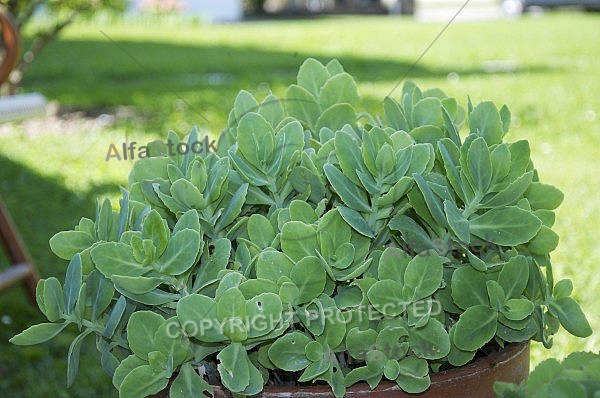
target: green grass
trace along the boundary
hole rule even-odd
[[[195,124],[203,134],[216,134],[226,126],[227,113],[239,89],[247,89],[262,98],[270,90],[281,96],[284,87],[293,81],[298,66],[308,55],[324,61],[336,56],[358,81],[368,110],[379,114],[379,105],[445,25],[384,17],[340,17],[311,20],[262,22],[214,26],[201,25],[188,20],[163,23],[157,20],[94,22],[71,27],[42,53],[23,82],[24,92],[38,91],[65,107],[94,114],[117,111],[129,114],[118,118],[114,127],[98,128],[91,125],[74,132],[40,126],[35,135],[19,124],[0,136],[0,193],[9,206],[43,276],[62,276],[67,265],[53,256],[46,242],[55,232],[72,228],[81,216],[93,216],[95,196],[116,197],[119,184],[125,184],[130,162],[105,161],[108,145],[129,140],[145,141],[164,136],[169,128],[183,135]],[[468,94],[476,102],[487,99],[509,106],[514,118],[509,140],[530,139],[535,163],[543,180],[565,191],[565,201],[558,211],[555,229],[562,239],[552,258],[556,276],[573,278],[576,293],[595,332],[589,339],[576,339],[561,330],[551,351],[534,344],[531,357],[534,365],[546,357],[563,357],[573,350],[595,350],[600,344],[600,314],[596,306],[600,277],[596,271],[600,256],[596,233],[600,223],[600,197],[597,192],[600,161],[600,47],[599,14],[547,13],[537,18],[523,18],[518,20],[453,23],[407,76],[425,88],[438,86],[464,103]],[[69,391],[65,387],[67,336],[39,347],[12,347],[6,340],[27,326],[42,319],[29,305],[19,288],[0,295],[0,316],[10,316],[10,324],[0,323],[0,396],[105,397],[116,396],[108,379],[99,368],[92,347],[84,353],[77,385]],[[510,60],[517,64],[514,72],[486,72],[487,61]],[[211,122],[209,123],[151,76],[156,76]],[[145,70],[101,33],[100,29],[148,69]]]

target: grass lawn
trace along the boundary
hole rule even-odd
[[[310,20],[263,22],[209,26],[186,20],[165,22],[157,20],[94,21],[70,27],[60,40],[48,46],[33,65],[23,83],[23,92],[39,91],[68,109],[84,111],[87,115],[117,114],[115,124],[103,125],[91,119],[76,129],[41,123],[0,127],[0,193],[11,211],[43,276],[63,276],[67,264],[51,254],[47,241],[55,232],[72,228],[82,216],[93,217],[95,197],[115,197],[131,165],[129,161],[105,161],[109,144],[135,140],[145,142],[164,136],[169,128],[183,135],[195,124],[203,134],[217,135],[226,126],[227,114],[239,89],[247,89],[261,98],[271,90],[282,97],[284,87],[293,82],[298,67],[308,55],[324,61],[336,56],[357,79],[368,110],[378,114],[381,102],[446,24],[385,17],[339,17]],[[559,209],[555,229],[562,239],[552,258],[556,276],[573,278],[576,295],[596,332],[589,339],[576,339],[561,330],[551,351],[536,343],[532,348],[533,365],[548,357],[562,358],[575,349],[597,350],[600,343],[600,312],[597,308],[600,278],[596,270],[600,255],[596,228],[600,228],[600,197],[598,193],[600,158],[600,14],[548,13],[538,17],[525,17],[518,20],[452,23],[407,77],[425,88],[437,86],[465,103],[468,94],[474,103],[487,99],[510,106],[514,120],[508,140],[530,139],[535,163],[543,180],[565,191],[565,201]],[[109,380],[99,367],[93,346],[83,353],[77,386],[66,390],[66,354],[71,335],[44,345],[24,348],[11,346],[6,340],[27,326],[41,321],[41,315],[29,306],[21,289],[13,289],[0,295],[0,397],[116,397]],[[109,36],[148,70],[144,69],[104,35]],[[201,115],[170,91],[174,91]],[[2,268],[7,261],[0,257]]]

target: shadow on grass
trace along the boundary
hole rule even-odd
[[[158,42],[118,41],[120,45],[128,54],[107,39],[103,40],[72,41],[66,40],[51,43],[33,66],[22,85],[27,90],[36,90],[72,109],[95,110],[109,110],[124,105],[133,106],[141,117],[132,122],[131,127],[149,131],[165,131],[186,120],[192,125],[205,126],[216,133],[226,126],[227,114],[239,89],[243,88],[262,96],[270,90],[281,96],[285,87],[294,82],[298,67],[305,58],[313,56],[324,63],[330,59],[319,55],[289,51],[267,50],[257,47],[217,45],[187,45]],[[489,74],[481,64],[466,68],[430,67],[421,62],[413,67],[414,59],[400,61],[348,54],[336,56],[347,70],[361,83],[388,83],[391,89],[410,70],[408,79],[427,78],[442,78],[453,72],[462,77]],[[544,73],[551,69],[545,66],[530,66],[511,73]],[[380,99],[366,98],[366,108],[374,107]],[[178,95],[203,116],[198,114],[179,99]]]
[[[8,339],[28,326],[45,321],[44,317],[29,301],[22,287],[16,286],[0,294],[0,397],[25,398],[36,396],[59,397],[117,397],[109,378],[101,369],[92,337],[82,352],[79,374],[74,388],[66,390],[66,358],[68,347],[76,332],[72,330],[45,344],[31,347],[18,347],[8,343]],[[48,244],[49,238],[58,231],[72,229],[82,216],[93,217],[95,210],[95,197],[111,191],[106,187],[97,187],[84,195],[77,195],[65,189],[58,181],[39,175],[21,164],[15,163],[0,154],[0,193],[35,263],[43,277],[56,276],[63,281],[67,262],[56,257],[51,251]],[[3,252],[0,256],[0,269],[7,267],[7,260]]]

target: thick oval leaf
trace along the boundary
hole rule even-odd
[[[65,308],[67,313],[71,313],[74,309],[78,298],[82,283],[82,265],[80,256],[77,252],[73,257],[68,265],[65,279],[64,290]]]
[[[95,320],[107,309],[111,302],[115,292],[112,283],[95,269],[85,280],[89,290],[89,295],[91,298],[91,315],[90,313],[91,320]]]
[[[70,260],[76,253],[80,252],[94,244],[96,240],[90,234],[80,231],[63,231],[54,235],[49,241],[51,250],[59,257],[66,260]]]
[[[113,375],[112,380],[114,387],[118,390],[124,378],[134,369],[138,367],[143,365],[147,365],[147,361],[144,360],[132,354],[127,357],[120,362],[116,368]]]
[[[168,243],[164,254],[159,260],[159,270],[169,275],[180,275],[189,269],[194,263],[197,257],[200,246],[200,234],[196,231],[189,229],[185,229],[172,236]]]
[[[221,214],[215,226],[215,231],[220,231],[232,223],[237,219],[241,212],[242,206],[244,205],[249,186],[247,183],[241,185],[232,196],[229,202]]]
[[[572,297],[562,297],[552,301],[549,304],[550,310],[557,315],[562,326],[570,333],[578,337],[589,337],[592,333],[591,328],[579,304]]]
[[[164,318],[158,314],[150,311],[139,311],[133,313],[130,318],[127,325],[127,339],[131,350],[140,358],[146,359],[150,352],[155,351],[154,342],[154,335],[164,321]]]
[[[470,221],[470,230],[472,234],[493,244],[505,246],[516,246],[530,241],[538,232],[541,226],[541,221],[529,211],[520,208],[515,206],[507,206],[509,207],[495,208],[491,209],[483,214],[472,217]]]
[[[344,206],[338,205],[337,209],[344,220],[355,230],[361,234],[367,237],[374,238],[375,234],[364,218],[363,218],[359,212],[353,209]]]
[[[427,361],[425,359],[408,356],[398,362],[400,368],[398,377],[396,378],[396,382],[401,389],[407,393],[416,394],[425,391],[430,386],[429,369]]]
[[[532,182],[524,196],[528,199],[533,210],[541,209],[554,210],[561,204],[564,198],[564,194],[557,188],[551,185],[538,182]]]
[[[477,351],[464,351],[457,348],[454,341],[455,328],[450,328],[449,334],[451,345],[450,351],[448,354],[447,359],[449,363],[455,366],[461,366],[466,364],[471,361],[474,357]]]
[[[317,120],[316,125],[316,130],[318,131],[325,127],[329,128],[334,131],[340,130],[346,124],[354,125],[357,118],[354,108],[349,103],[338,103],[326,109]]]
[[[221,381],[226,388],[232,392],[242,392],[250,383],[250,373],[246,351],[242,343],[234,342],[222,350],[217,356],[219,363],[217,367],[221,377]]]
[[[484,139],[479,137],[472,141],[467,154],[468,163],[467,176],[469,176],[473,185],[474,190],[483,196],[487,193],[492,177],[492,165],[488,145]]]
[[[434,126],[441,126],[444,122],[442,111],[441,103],[439,99],[434,97],[428,97],[422,99],[416,103],[413,109],[413,122],[415,126],[423,126],[427,125]],[[411,135],[415,131],[411,131]]]
[[[46,318],[51,322],[57,322],[63,315],[65,311],[65,301],[62,287],[59,281],[54,277],[47,278],[43,286],[43,299]]]
[[[116,285],[135,294],[143,294],[148,292],[154,289],[166,281],[162,278],[154,277],[149,278],[145,277],[131,277],[127,276],[113,275],[110,280]]]
[[[180,369],[178,374],[170,388],[170,398],[182,398],[210,396],[214,395],[212,386],[199,375],[192,367],[189,363],[185,363]]]
[[[527,260],[524,256],[515,256],[508,261],[502,268],[498,276],[498,282],[502,287],[507,299],[514,298],[519,298],[527,285],[529,278],[529,266]]]
[[[418,328],[409,328],[409,340],[411,349],[417,357],[431,360],[443,358],[450,352],[450,341],[449,336],[444,327],[436,318],[430,318],[425,326]]]
[[[81,347],[84,339],[91,333],[92,333],[92,329],[87,329],[77,336],[73,340],[69,347],[67,357],[67,386],[71,387],[75,379],[79,369],[79,363]]]
[[[534,309],[534,304],[527,299],[511,299],[506,302],[506,306],[503,310],[502,313],[507,319],[517,321],[524,319],[533,313]]]
[[[467,351],[473,351],[480,348],[493,338],[496,332],[497,325],[498,313],[493,309],[487,306],[482,305],[478,305],[469,308],[460,316],[459,321],[454,325],[455,330],[454,341],[456,345],[460,350]]]
[[[60,333],[70,322],[66,322],[62,323],[42,323],[34,325],[14,336],[9,340],[12,344],[21,345],[32,345],[42,343],[51,339]]]
[[[331,164],[326,164],[324,167],[324,171],[332,187],[342,200],[346,206],[358,211],[370,211],[371,209],[368,201],[368,197],[365,191],[352,183],[350,179],[343,174],[338,168]]]
[[[275,341],[271,346],[268,351],[269,358],[274,365],[278,368],[288,371],[297,371],[303,369],[310,364],[310,360],[306,356],[305,350],[308,343],[312,340],[304,334],[299,332],[289,332]]]
[[[105,277],[110,278],[113,274],[133,277],[140,276],[152,269],[151,267],[144,267],[134,259],[132,247],[123,243],[111,242],[106,242],[98,245],[91,249],[91,256],[97,268]]]
[[[177,302],[177,316],[181,325],[185,331],[186,335],[193,337],[204,342],[221,342],[227,339],[222,333],[217,323],[217,318],[216,301],[209,297],[197,294],[193,294],[183,298]]]
[[[256,274],[257,278],[270,280],[275,283],[283,276],[289,277],[291,271],[294,265],[292,261],[283,253],[273,250],[264,250],[258,254],[256,262]]]
[[[498,311],[502,309],[506,301],[506,296],[504,291],[501,285],[497,282],[493,280],[487,280],[486,284],[491,307]]]
[[[144,397],[158,393],[167,387],[170,375],[169,375],[164,372],[155,372],[150,365],[142,365],[132,370],[123,380],[119,389],[119,396],[122,398],[129,398]]]
[[[358,104],[360,98],[358,92],[356,83],[352,77],[352,76],[347,73],[343,72],[328,79],[320,89],[319,97],[319,101],[325,108],[342,103],[346,103],[354,106]]]
[[[513,204],[520,200],[527,189],[530,185],[533,178],[533,170],[520,176],[509,184],[506,188],[485,200],[482,201],[482,207],[494,208]]]
[[[385,315],[393,317],[401,314],[404,312],[409,301],[405,301],[402,292],[402,285],[396,281],[387,279],[389,280],[384,280],[378,281],[370,287],[367,293],[367,296],[370,302],[376,310]]]
[[[313,256],[308,256],[297,262],[292,269],[290,274],[290,278],[294,284],[299,288],[299,295],[296,300],[296,304],[303,304],[317,297],[322,293],[325,286],[326,278],[326,272],[319,259]]]
[[[543,255],[551,252],[557,248],[559,242],[559,238],[557,234],[548,227],[543,224],[538,233],[530,242],[528,246],[529,250],[534,254]]]
[[[247,328],[248,337],[251,338],[262,336],[272,331],[279,323],[281,319],[283,306],[281,300],[277,294],[271,293],[262,293],[246,301],[246,311],[248,323]]]
[[[285,95],[286,99],[285,106],[288,114],[293,117],[303,122],[312,130],[316,137],[317,127],[316,129],[317,120],[321,114],[321,107],[313,94],[304,87],[297,85],[290,85],[287,89]]]
[[[237,129],[238,150],[248,162],[260,170],[266,170],[266,162],[275,148],[275,134],[271,125],[262,115],[254,112],[249,112],[240,119]]]
[[[465,218],[463,214],[458,208],[454,202],[448,200],[444,200],[443,205],[447,220],[448,224],[459,240],[464,243],[470,243],[470,236],[469,221]]]
[[[357,171],[361,171],[366,172],[367,170],[362,158],[362,154],[360,149],[361,143],[355,134],[345,131],[341,131],[335,134],[335,153],[340,163],[340,167],[346,177],[352,181],[355,185],[360,186],[361,182],[357,174]]]
[[[252,242],[257,245],[261,248],[265,248],[271,245],[272,242],[275,237],[275,232],[273,227],[269,220],[264,216],[260,214],[254,214],[248,219],[247,228],[249,237]]]
[[[246,315],[246,301],[241,291],[237,288],[233,287],[224,292],[217,301],[217,315],[219,319],[224,319],[236,317],[238,318],[245,319]]]
[[[316,97],[319,95],[321,88],[330,77],[330,73],[325,66],[315,59],[313,58],[307,58],[302,64],[298,70],[297,79],[298,84],[310,92]]]
[[[459,307],[463,309],[478,305],[489,305],[485,274],[469,266],[463,266],[453,272],[451,282],[451,293],[454,303]]]
[[[493,102],[489,101],[485,101],[478,104],[469,114],[469,125],[471,133],[474,133],[484,138],[488,145],[492,145],[500,143],[504,135],[503,123],[498,110]]]
[[[402,293],[405,300],[412,302],[420,300],[431,295],[440,288],[443,274],[443,263],[448,261],[442,257],[433,254],[429,251],[416,256],[408,263],[404,276],[404,287]]]
[[[308,225],[298,221],[291,221],[284,224],[281,233],[281,245],[283,252],[293,260],[298,261],[307,256],[314,256],[318,247],[316,228],[312,225]]]

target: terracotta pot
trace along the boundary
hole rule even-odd
[[[346,397],[380,397],[409,398],[419,397],[428,398],[495,398],[493,387],[494,382],[501,381],[520,383],[528,376],[530,359],[529,350],[529,342],[508,344],[503,350],[481,358],[467,365],[449,370],[431,374],[431,387],[426,391],[419,394],[409,394],[402,392],[395,383],[387,381],[381,383],[372,391],[366,383],[358,383],[347,389]],[[288,398],[292,397],[301,398],[334,398],[329,385],[316,385],[318,386],[286,387],[265,386],[264,391],[256,397],[271,398]],[[215,398],[228,398],[232,395],[220,385],[214,387]],[[168,398],[168,390],[154,397],[157,398]]]

